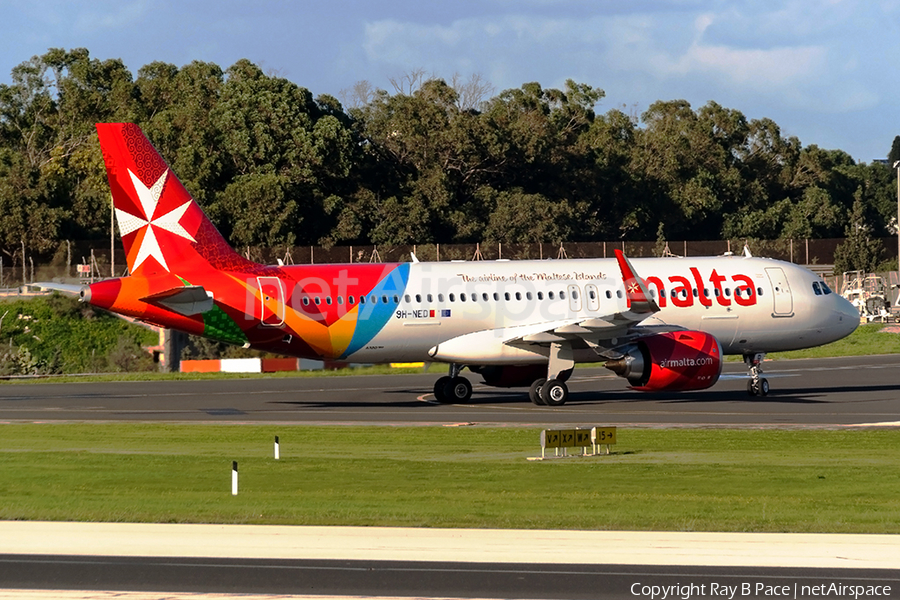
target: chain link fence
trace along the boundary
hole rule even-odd
[[[266,248],[246,247],[236,249],[245,257],[264,264],[312,264],[335,263],[402,262],[411,260],[411,252],[421,261],[524,259],[601,258],[613,257],[613,249],[620,249],[629,257],[721,255],[728,252],[740,255],[746,243],[740,240],[713,240],[709,241],[631,242],[626,241],[516,244],[489,243],[467,244],[433,244],[386,246],[337,246],[333,247],[307,246]],[[38,281],[54,281],[68,283],[84,282],[126,274],[125,255],[118,239],[115,249],[97,247],[96,242],[65,242],[51,260],[36,259],[26,250],[0,256],[0,289],[10,289]],[[778,259],[808,266],[823,276],[833,276],[831,267],[836,247],[844,242],[843,238],[807,240],[753,240],[746,244],[753,255]],[[888,260],[897,257],[897,237],[881,238],[884,249],[883,256]]]

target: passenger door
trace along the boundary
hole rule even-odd
[[[779,267],[767,267],[765,270],[772,285],[773,295],[773,316],[782,317],[788,317],[793,316],[792,293],[787,279],[783,270]]]
[[[283,324],[285,315],[284,292],[281,280],[276,277],[257,277],[261,298],[261,303],[260,318],[262,325],[276,327]]]

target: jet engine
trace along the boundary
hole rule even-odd
[[[717,339],[709,334],[697,331],[677,331],[661,333],[640,338],[617,350],[623,355],[619,358],[610,360],[604,366],[628,380],[632,388],[641,391],[681,391],[706,389],[716,383],[722,371],[722,349]]]

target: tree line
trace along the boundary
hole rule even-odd
[[[16,260],[24,244],[30,253],[47,256],[63,251],[65,240],[108,240],[109,191],[93,123],[109,121],[137,122],[224,235],[236,246],[287,247],[297,245],[568,242],[606,240],[790,239],[848,237],[839,258],[854,268],[874,269],[880,249],[872,240],[895,232],[897,208],[894,161],[900,160],[900,136],[895,138],[886,162],[858,163],[846,152],[804,145],[769,119],[748,119],[739,111],[711,102],[697,109],[684,100],[657,101],[639,116],[621,107],[597,113],[605,94],[600,88],[570,80],[559,90],[531,83],[497,93],[479,77],[446,81],[415,70],[392,82],[392,93],[360,81],[337,97],[313,93],[244,59],[226,69],[198,60],[182,67],[156,61],[141,68],[135,78],[119,59],[92,59],[87,49],[52,49],[13,68],[11,84],[0,85],[0,252]]]

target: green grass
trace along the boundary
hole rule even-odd
[[[900,533],[900,478],[895,476],[900,457],[900,437],[893,430],[619,430],[619,442],[610,456],[529,462],[526,457],[540,455],[539,430],[506,428],[374,427],[129,424],[0,424],[0,519],[460,527]],[[231,460],[239,461],[241,494],[231,497]],[[282,461],[272,460],[273,435],[281,436]]]
[[[812,358],[890,354],[900,353],[900,334],[881,331],[886,324],[874,323],[861,325],[850,336],[823,346],[794,351],[768,354],[769,359]]]

